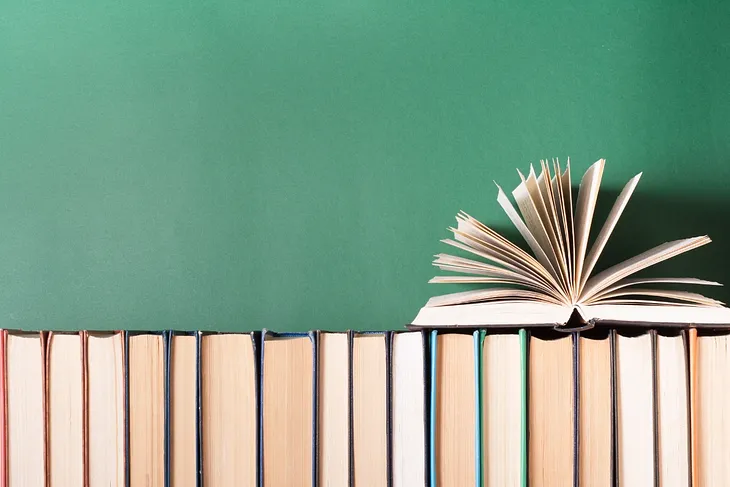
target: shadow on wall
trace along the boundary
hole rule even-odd
[[[730,304],[730,210],[730,203],[717,198],[660,193],[643,190],[639,187],[632,196],[597,265],[597,272],[667,241],[703,235],[709,235],[713,241],[709,244],[646,269],[637,275],[641,276],[684,277],[694,277],[717,281],[725,285],[721,288],[701,286],[680,286],[681,289],[699,292]],[[593,227],[591,231],[592,239],[597,234],[618,195],[618,190],[607,189],[600,193]]]
[[[717,199],[700,199],[696,197],[648,192],[639,187],[632,196],[600,257],[593,274],[668,241],[708,234],[713,239],[712,243],[663,262],[639,272],[634,276],[659,277],[694,277],[721,282],[725,287],[661,285],[665,289],[673,288],[697,292],[721,300],[730,306],[730,215],[730,203]],[[602,188],[594,216],[588,248],[592,245],[621,189]],[[500,227],[494,230],[526,250],[527,245],[514,227]],[[577,195],[578,187],[573,187],[573,195]]]

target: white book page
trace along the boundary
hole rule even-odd
[[[570,284],[571,303],[576,300],[578,294],[575,288],[572,242],[571,230],[569,228],[566,212],[566,197],[568,197],[564,192],[560,167],[558,161],[554,161],[554,165],[555,175],[552,179],[553,192],[557,196],[555,201],[558,218],[563,237],[563,253],[565,260],[564,262],[567,268],[568,281]]]
[[[551,282],[557,290],[561,288],[558,284],[559,276],[548,256],[536,238],[514,208],[512,204],[507,196],[499,185],[497,185],[498,191],[498,202],[527,243],[530,248],[534,253],[537,259],[543,266],[546,274],[548,274]]]
[[[564,197],[564,209],[566,217],[566,223],[568,228],[570,264],[572,271],[571,278],[572,288],[576,290],[578,286],[577,279],[576,250],[575,249],[575,233],[573,213],[573,208],[570,166],[570,159],[568,159],[565,171],[560,178]],[[577,299],[577,295],[573,298]]]
[[[597,319],[638,323],[644,322],[659,323],[700,324],[730,324],[730,308],[720,307],[687,306],[669,305],[619,304],[600,304],[587,306],[579,305],[583,315],[589,319],[593,318]]]
[[[594,295],[608,286],[632,274],[650,266],[706,244],[711,241],[709,237],[705,236],[701,236],[669,242],[665,243],[607,269],[601,272],[588,280],[580,298],[581,302],[589,300]]]
[[[641,177],[641,172],[626,184],[613,206],[590,251],[587,256],[583,265],[580,287],[578,293],[585,284],[618,221]]]
[[[473,290],[443,295],[433,297],[428,300],[425,307],[452,307],[456,305],[472,303],[484,303],[490,301],[500,301],[498,302],[512,301],[543,302],[561,305],[562,303],[547,296],[542,293],[523,289],[505,288],[495,288]]]
[[[469,276],[436,276],[428,282],[433,283],[470,282],[480,282],[484,283],[493,282],[506,282],[515,283],[541,291],[562,301],[562,296],[552,287],[542,282],[526,277],[505,269],[464,258],[451,256],[446,254],[438,254],[433,264],[442,270],[475,275],[481,277],[476,278]]]
[[[577,283],[582,282],[583,266],[592,221],[603,171],[605,163],[605,159],[600,159],[587,170],[581,181],[576,204],[574,227],[575,232],[576,272],[576,279]]]
[[[505,260],[524,270],[523,274],[533,276],[539,280],[548,279],[544,282],[549,282],[549,276],[536,259],[509,242],[492,230],[481,224],[477,220],[470,218],[465,218],[460,215],[456,217],[458,223],[457,228],[458,232],[454,232],[456,239],[468,245],[473,246],[472,243],[477,243],[482,247],[488,247],[489,249],[502,254]],[[459,237],[464,234],[474,237],[472,240],[466,241]]]
[[[705,280],[694,278],[683,278],[662,277],[658,278],[625,278],[597,293],[585,303],[590,304],[601,298],[606,294],[624,288],[637,285],[650,284],[686,284],[695,285],[718,286],[722,286],[722,284],[718,282]]]
[[[644,334],[637,337],[617,336],[615,348],[616,376],[616,418],[618,438],[618,479],[621,486],[654,486],[654,441],[653,386],[652,347],[650,334]]]
[[[538,217],[546,232],[552,253],[555,258],[555,264],[567,292],[569,288],[562,249],[556,233],[556,226],[553,220],[551,211],[552,203],[550,192],[546,184],[541,184],[536,175],[533,167],[531,165],[529,175],[523,181],[529,197],[535,209]],[[543,182],[544,180],[544,174],[541,175]],[[541,190],[545,188],[545,193]]]
[[[546,226],[542,221],[531,195],[527,187],[525,178],[520,174],[523,179],[523,183],[516,187],[512,194],[524,219],[525,224],[537,241],[539,246],[547,257],[550,263],[550,267],[554,272],[556,280],[559,284],[559,288],[569,297],[569,286],[565,282],[561,271],[562,267],[559,256],[550,237]]]
[[[674,300],[683,301],[688,303],[709,306],[720,306],[724,304],[720,301],[715,300],[704,296],[700,294],[685,291],[669,290],[662,290],[642,288],[630,288],[615,291],[608,293],[600,300],[594,301],[595,304],[600,304],[602,300],[609,300],[614,298],[627,296],[640,301],[645,296],[649,296],[669,299]]]
[[[551,180],[551,175],[547,166],[544,161],[541,161],[542,170],[537,180],[537,187],[540,192],[541,198],[544,203],[546,208],[547,220],[551,228],[551,232],[555,237],[555,244],[556,242],[561,263],[565,266],[565,258],[563,239],[557,213],[555,210],[557,203],[557,197],[553,191]]]
[[[444,239],[440,242],[465,251],[482,258],[496,263],[508,269],[517,274],[522,275],[527,278],[534,278],[539,281],[539,274],[535,274],[528,268],[524,267],[521,263],[517,262],[490,248],[474,237],[464,234],[456,234],[456,238],[460,241],[456,241],[449,239]]]
[[[425,384],[423,339],[421,333],[415,332],[393,333],[392,347],[392,457],[393,487],[406,487],[410,485],[425,485],[425,451],[426,441],[424,425],[426,413],[423,395]]]
[[[657,435],[659,441],[658,456],[660,483],[661,487],[688,487],[690,459],[689,444],[690,444],[687,375],[687,359],[683,336],[666,336],[658,335],[656,351],[656,376],[658,428]]]
[[[573,310],[572,306],[547,303],[514,301],[509,301],[451,306],[432,307],[424,306],[411,323],[416,326],[433,327],[475,327],[489,325],[495,326],[504,325],[526,325],[542,323],[565,323],[569,318]]]
[[[543,287],[514,279],[504,278],[483,277],[471,276],[436,276],[427,282],[429,283],[452,284],[497,284],[516,285],[521,286],[551,297],[553,296],[551,293],[546,291]],[[563,302],[560,297],[552,298],[558,302]]]

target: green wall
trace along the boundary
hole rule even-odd
[[[645,171],[637,195],[607,252],[617,258],[673,238],[709,233],[716,242],[656,272],[685,272],[730,283],[730,233],[725,222],[730,211],[730,5],[726,2],[622,1],[585,3],[558,1],[519,5],[514,2],[413,2],[366,0],[317,2],[213,0],[4,0],[0,12],[0,328],[164,328],[238,330],[269,328],[277,330],[398,328],[409,321],[428,297],[451,289],[425,283],[436,272],[429,264],[456,212],[461,208],[514,236],[495,200],[494,179],[510,190],[518,181],[516,171],[543,157],[570,157],[577,173],[602,156],[608,160],[603,188],[613,196],[634,173]],[[711,295],[730,300],[722,290]]]

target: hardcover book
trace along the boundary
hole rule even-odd
[[[589,241],[605,160],[601,159],[590,167],[584,175],[574,199],[571,183],[570,162],[563,171],[558,162],[541,161],[539,176],[532,167],[526,178],[518,171],[521,181],[512,193],[518,210],[499,186],[497,200],[532,252],[528,252],[466,213],[461,212],[456,216],[457,226],[449,229],[454,237],[441,242],[461,251],[463,255],[437,254],[433,263],[439,269],[456,274],[435,277],[429,282],[480,285],[478,289],[432,297],[412,322],[413,327],[463,327],[545,325],[553,326],[576,325],[590,326],[596,323],[662,325],[713,327],[730,324],[730,310],[721,302],[695,292],[665,288],[667,285],[720,286],[717,282],[690,277],[634,277],[637,272],[711,242],[709,236],[698,236],[664,243],[594,274],[596,265],[642,174],[631,179],[618,196],[606,220],[590,246]]]

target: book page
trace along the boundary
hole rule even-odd
[[[531,275],[535,278],[549,283],[549,275],[534,258],[518,247],[511,243],[507,244],[508,241],[495,232],[471,217],[464,219],[459,215],[457,218],[458,225],[454,236],[458,240],[470,246],[472,242],[478,243],[482,247],[486,247],[491,251],[496,252],[501,254],[505,260],[524,270],[521,274]],[[462,235],[468,235],[474,238],[466,240],[459,238]]]
[[[615,344],[616,384],[615,402],[616,411],[615,416],[618,445],[617,454],[617,473],[619,486],[655,486],[654,460],[655,461],[653,393],[652,337],[647,333],[636,337],[617,335]]]
[[[576,279],[577,283],[582,282],[583,266],[590,230],[599,190],[603,171],[605,163],[605,159],[600,159],[587,170],[582,179],[579,188],[575,211],[575,225]]]
[[[494,277],[512,278],[521,280],[544,287],[557,296],[561,296],[549,279],[547,280],[538,275],[526,275],[522,273],[515,272],[505,268],[492,265],[483,262],[441,253],[436,255],[433,264],[438,267],[447,266],[464,268],[463,272],[472,273]]]
[[[412,321],[412,325],[424,327],[476,327],[510,325],[533,325],[543,323],[563,323],[567,322],[574,308],[570,306],[541,302],[518,300],[508,298],[508,301],[478,303],[450,306],[425,306],[420,309],[417,315]],[[702,308],[706,309],[726,309],[724,308]]]
[[[545,201],[550,195],[542,195],[533,167],[531,165],[529,174],[527,178],[523,180],[529,198],[536,211],[537,216],[546,232],[547,237],[555,260],[555,264],[566,290],[569,290],[567,279],[564,260],[558,239],[556,235],[554,222],[551,220],[548,206],[553,204],[549,201]],[[521,202],[518,201],[518,207]]]
[[[507,196],[499,185],[497,185],[498,191],[498,202],[527,243],[539,262],[543,265],[545,271],[548,272],[552,283],[556,289],[561,289],[556,281],[559,280],[559,276],[547,255],[533,234],[514,208],[512,204]]]
[[[674,323],[683,324],[730,324],[730,308],[720,307],[708,307],[659,303],[655,305],[640,304],[626,300],[619,303],[605,303],[587,306],[580,306],[585,317],[591,319],[622,321],[629,323],[639,323],[646,322],[668,324]]]
[[[457,221],[466,228],[470,227],[481,236],[495,245],[513,254],[520,259],[533,263],[536,262],[535,258],[524,250],[478,220],[461,210],[457,215]],[[457,227],[461,230],[461,225]]]
[[[467,235],[463,235],[455,233],[460,242],[455,241],[448,239],[441,240],[441,242],[447,244],[491,261],[495,262],[516,273],[524,276],[528,278],[532,277],[539,281],[539,275],[536,275],[527,268],[520,265],[520,263],[509,260],[502,254],[497,253],[479,242],[474,242],[475,238]]]
[[[553,293],[545,288],[516,280],[504,279],[487,277],[469,276],[436,276],[427,282],[431,284],[437,283],[438,284],[500,284],[521,286],[546,295],[545,298],[550,298],[555,301],[560,303],[564,303],[562,296],[553,296]],[[446,269],[450,271],[455,269]]]
[[[427,374],[424,368],[424,336],[419,332],[399,332],[392,335],[391,395],[392,399],[391,413],[392,475],[392,487],[428,486],[426,477],[427,439],[424,424],[428,419],[428,406],[424,399],[424,391],[427,383]],[[344,359],[337,364],[340,369],[344,369],[343,374],[347,375],[348,367],[341,367],[349,360],[346,353]],[[348,479],[344,476],[341,483],[319,484],[323,486],[348,485]],[[341,434],[347,439],[349,426],[345,424]],[[349,394],[343,394],[346,404],[349,398]],[[345,446],[343,455],[349,451]]]
[[[704,296],[700,294],[685,291],[669,290],[662,290],[642,288],[635,288],[631,289],[624,289],[605,294],[600,300],[592,301],[593,303],[600,304],[604,299],[609,300],[617,297],[628,296],[641,301],[641,296],[651,296],[675,300],[684,301],[689,303],[707,306],[721,306],[725,303]]]
[[[588,280],[580,298],[581,302],[589,299],[598,292],[610,285],[621,279],[650,266],[668,259],[711,242],[710,238],[706,236],[699,236],[665,243],[607,269],[601,272]]]
[[[551,487],[572,485],[574,466],[573,446],[575,441],[574,434],[576,430],[574,423],[573,384],[572,374],[566,372],[572,368],[572,338],[568,336],[553,340],[543,340],[532,334],[529,339],[528,370],[528,425],[529,433],[528,450],[529,486],[534,487]]]
[[[557,197],[553,191],[551,181],[551,175],[548,167],[544,161],[541,161],[542,170],[537,180],[537,186],[541,194],[542,199],[546,207],[547,216],[552,232],[555,237],[558,250],[561,262],[565,264],[565,258],[563,241],[557,214],[555,210],[557,203]]]
[[[559,226],[563,236],[563,252],[567,269],[568,282],[571,284],[570,288],[571,302],[577,298],[577,294],[574,283],[575,283],[574,274],[573,255],[570,231],[568,225],[566,210],[565,194],[564,194],[560,168],[558,161],[554,161],[554,175],[551,182],[553,188],[553,192],[556,196],[555,204],[559,222]]]
[[[536,207],[527,188],[524,177],[520,174],[523,179],[523,183],[516,187],[512,194],[524,219],[525,224],[535,238],[551,264],[550,266],[555,274],[556,279],[560,284],[560,288],[568,295],[568,284],[563,282],[560,259],[558,254],[554,248],[545,225],[541,219]]]
[[[570,166],[570,159],[568,158],[567,164],[565,170],[560,178],[564,197],[564,210],[566,218],[567,229],[569,237],[569,245],[570,265],[572,269],[571,280],[573,290],[577,289],[577,268],[576,261],[575,238],[575,234],[573,214],[573,208]],[[577,299],[578,296],[573,297]]]
[[[490,244],[496,248],[501,249],[511,257],[514,262],[518,264],[537,279],[547,284],[553,282],[552,276],[536,258],[482,223],[461,210],[457,216],[458,225],[457,229],[473,236],[478,239]],[[557,287],[557,283],[552,285]]]
[[[718,282],[705,280],[694,278],[683,278],[662,277],[658,278],[625,278],[597,293],[586,302],[591,303],[601,298],[606,294],[626,287],[645,284],[684,284],[697,285],[722,286],[722,284]]]
[[[516,301],[542,302],[559,305],[564,304],[538,292],[528,290],[508,288],[489,288],[455,293],[433,297],[428,300],[425,307],[437,307],[491,301],[503,301],[505,300]]]
[[[585,284],[620,217],[641,177],[641,172],[627,183],[618,197],[611,210],[592,247],[585,260],[583,267],[580,285],[581,289]]]
[[[517,283],[537,290],[541,290],[546,293],[554,296],[558,299],[563,298],[555,289],[543,283],[501,268],[462,258],[439,253],[433,263],[442,270],[482,276],[477,279],[490,279],[477,282],[510,282]],[[468,276],[436,276],[430,282],[453,282],[448,279],[456,277],[467,279],[472,279]]]

